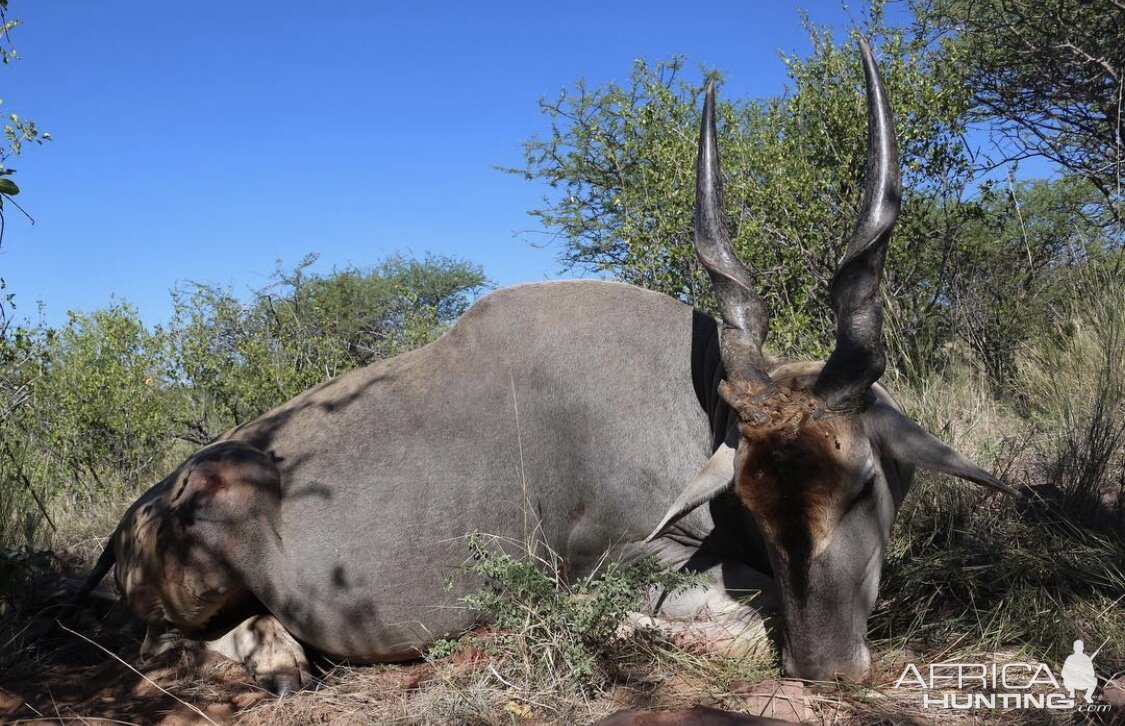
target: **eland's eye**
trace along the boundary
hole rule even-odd
[[[873,472],[864,479],[862,487],[860,489],[850,501],[847,505],[846,511],[850,512],[858,506],[864,505],[865,506],[872,501],[872,496],[875,488],[876,474]]]
[[[874,490],[876,478],[875,471],[866,477],[861,488],[857,493],[849,506],[854,507],[870,498]]]

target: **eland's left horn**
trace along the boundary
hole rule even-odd
[[[866,178],[861,200],[859,219],[849,241],[846,253],[831,283],[830,298],[835,313],[837,329],[835,347],[815,385],[814,392],[830,410],[853,411],[861,409],[868,389],[884,373],[885,361],[882,340],[882,312],[879,290],[888,243],[899,212],[901,197],[900,171],[893,119],[882,80],[868,44],[861,38],[859,42],[866,82],[868,118]]]

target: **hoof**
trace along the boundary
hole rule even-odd
[[[255,674],[255,681],[260,687],[280,698],[284,698],[300,690],[309,682],[308,674],[303,674],[298,671],[287,671],[275,673]]]

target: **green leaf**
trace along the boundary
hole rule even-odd
[[[14,196],[20,193],[19,187],[14,182],[9,179],[4,178],[0,178],[0,193],[10,196]]]

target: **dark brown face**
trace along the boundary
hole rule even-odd
[[[760,518],[766,536],[796,576],[802,572],[809,560],[826,547],[844,508],[851,470],[841,455],[845,445],[850,445],[850,437],[837,420],[807,422],[794,431],[774,431],[746,440],[744,462],[736,482],[736,491],[746,506]]]
[[[739,414],[741,439],[735,462],[735,491],[753,515],[766,541],[784,608],[785,631],[783,653],[786,670],[814,679],[841,675],[858,679],[865,675],[870,661],[864,643],[867,618],[874,601],[885,542],[894,510],[880,504],[890,499],[875,488],[883,479],[860,416],[826,413],[809,391],[780,388],[772,394],[756,395],[747,390],[727,397]]]

